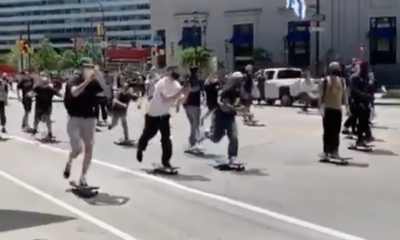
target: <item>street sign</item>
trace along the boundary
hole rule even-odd
[[[326,20],[326,16],[323,14],[314,14],[311,16],[311,20],[313,21],[317,21],[322,22]]]
[[[321,32],[325,30],[321,27],[310,27],[310,32]]]

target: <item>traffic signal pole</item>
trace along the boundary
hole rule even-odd
[[[19,60],[20,64],[19,62],[20,70],[23,71],[24,71],[24,60],[22,51],[20,51],[19,54]],[[23,40],[23,36],[21,32],[19,38],[20,44]]]

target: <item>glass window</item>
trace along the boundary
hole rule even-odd
[[[284,79],[297,78],[301,78],[302,76],[302,72],[299,70],[293,70],[287,69],[289,70],[279,70],[277,77],[279,79]]]

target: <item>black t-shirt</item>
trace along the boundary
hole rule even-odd
[[[189,77],[189,83],[192,89],[188,96],[184,106],[191,106],[200,107],[201,105],[201,98],[202,84],[201,80],[199,80],[197,76],[193,76]]]
[[[216,82],[213,82],[206,84],[204,89],[206,96],[206,102],[209,109],[213,109],[217,107],[218,105],[218,96],[220,87],[220,83],[218,81],[214,81]]]
[[[93,81],[87,85],[80,95],[76,96],[77,97],[72,96],[71,90],[73,86],[78,86],[84,81],[82,76],[77,76],[67,81],[66,90],[64,98],[64,103],[68,113],[70,117],[91,118],[95,118],[96,116],[95,112],[95,108],[98,103],[98,98],[97,94],[103,91],[102,87],[100,85],[97,81]]]
[[[39,86],[37,87],[36,87],[32,90],[36,93],[35,100],[35,107],[43,111],[47,111],[51,109],[53,100],[53,97],[59,93],[53,88],[49,86]]]
[[[21,80],[18,83],[17,88],[22,91],[22,96],[25,97],[29,92],[33,90],[34,84],[34,79],[28,76],[23,76]]]
[[[116,93],[115,99],[124,104],[128,105],[131,100],[132,102],[133,96],[128,92],[121,92],[117,94]],[[113,107],[113,111],[118,112],[119,112],[123,113],[127,111],[127,108],[123,107],[118,104],[114,104]]]
[[[233,86],[223,89],[220,95],[221,101],[222,102],[227,100],[230,105],[236,105],[238,101],[239,98],[240,100],[240,86]],[[224,116],[232,116],[232,117],[236,115],[236,111],[228,111],[230,112],[224,111],[220,106],[215,113],[220,114]]]

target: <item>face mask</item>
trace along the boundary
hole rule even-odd
[[[173,72],[172,71],[171,76],[174,80],[178,80],[180,76],[179,73]]]

